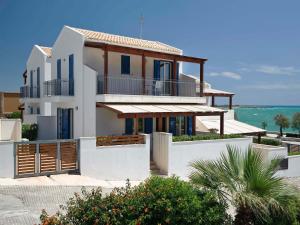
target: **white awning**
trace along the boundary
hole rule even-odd
[[[172,115],[172,113],[175,114],[188,114],[190,113],[191,115],[212,114],[217,115],[227,111],[225,111],[221,109],[216,108],[202,105],[182,104],[97,104],[98,107],[103,107],[111,110],[119,114],[119,115],[124,114],[168,114]]]
[[[262,129],[245,123],[235,120],[226,120],[225,118],[224,123],[224,134],[245,134],[258,133],[262,133],[266,132],[266,131]],[[197,131],[200,131],[207,132],[211,129],[215,129],[219,132],[220,124],[220,120],[209,120],[201,119],[201,117],[197,117],[196,127]]]

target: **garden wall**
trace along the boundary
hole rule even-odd
[[[145,135],[146,140],[145,144],[136,144],[124,145],[106,146],[96,147],[96,138],[80,138],[80,159],[81,175],[87,176],[103,180],[124,180],[128,179],[137,181],[146,179],[150,174],[150,135]]]
[[[252,137],[241,138],[223,139],[212,140],[190,141],[176,142],[172,142],[172,134],[166,133],[154,133],[154,146],[161,146],[158,148],[154,148],[154,160],[160,170],[168,175],[175,175],[181,178],[186,180],[191,171],[190,163],[196,160],[214,160],[218,158],[222,152],[227,152],[227,145],[235,146],[239,148],[243,151],[246,151],[248,147],[252,142]],[[163,158],[159,159],[158,155],[159,156],[163,156]],[[163,145],[158,144],[163,142]]]

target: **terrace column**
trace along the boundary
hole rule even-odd
[[[215,105],[215,96],[212,96],[211,102],[211,106],[214,107]]]
[[[144,53],[142,56],[142,73],[143,85],[142,83],[143,87],[143,93],[145,96],[146,92],[146,88],[145,75],[145,67],[146,61]]]
[[[204,62],[201,62],[200,65],[200,97],[203,97],[204,95]]]
[[[232,96],[233,98],[232,94],[229,98],[229,109],[232,109]]]
[[[177,88],[176,84],[177,78],[176,80],[177,70],[177,61],[175,58],[173,61],[173,67],[172,80],[171,78],[172,82],[172,95],[174,96],[178,95],[176,94],[177,92],[176,88]]]
[[[220,136],[223,137],[224,133],[224,113],[223,111],[220,115]]]
[[[107,47],[105,47],[104,52],[104,94],[107,94],[108,92],[108,79],[107,81],[108,73],[108,52]]]
[[[138,117],[134,118],[134,133],[137,134],[138,134],[138,118],[136,118]]]
[[[192,116],[192,135],[196,135],[196,116]]]

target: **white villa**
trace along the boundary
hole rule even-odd
[[[152,133],[156,131],[169,132],[174,135],[195,134],[197,130],[206,132],[210,129],[216,129],[221,135],[228,130],[224,124],[224,115],[227,111],[214,107],[215,96],[222,96],[229,97],[229,112],[225,117],[233,120],[233,114],[231,110],[233,93],[225,92],[211,89],[210,85],[204,83],[204,65],[206,59],[182,55],[183,51],[179,49],[157,41],[151,41],[86,30],[65,26],[60,33],[52,48],[35,45],[32,50],[27,62],[26,71],[23,76],[25,86],[21,87],[21,101],[24,105],[23,123],[37,123],[39,127],[39,139],[64,139],[110,135],[118,135],[144,133]],[[192,76],[183,74],[181,62],[195,63],[199,65],[200,80]],[[245,125],[244,129],[238,133],[259,133],[265,131]],[[213,125],[207,123],[208,116],[212,116]],[[211,103],[212,107],[207,106]]]

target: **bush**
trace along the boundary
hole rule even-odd
[[[30,140],[31,141],[35,140],[37,139],[38,129],[38,125],[36,124],[22,124],[22,138],[25,138]]]
[[[285,217],[277,215],[279,214],[273,213],[273,215],[271,217],[271,219],[264,222],[259,221],[255,221],[255,225],[298,225],[300,224],[300,201],[296,199],[292,198],[294,199],[288,199],[286,209],[287,207],[288,215]]]
[[[290,133],[286,133],[286,137],[291,137],[300,138],[300,134]]]
[[[62,209],[67,211],[65,215],[58,213],[50,218],[44,210],[41,216],[42,224],[52,225],[57,224],[70,224],[77,225],[81,224],[90,225],[94,224],[103,225],[109,224],[112,225],[156,225],[160,224],[181,225],[198,225],[223,224],[230,221],[229,217],[226,213],[225,206],[221,205],[211,193],[206,192],[202,192],[192,187],[189,183],[182,181],[174,177],[170,178],[152,177],[132,189],[128,184],[126,188],[114,189],[108,196],[103,197],[100,188],[87,193],[83,188],[82,196],[76,194]]]
[[[12,119],[20,119],[21,117],[21,112],[17,111],[18,112],[14,112],[12,113],[7,115],[7,118]]]
[[[261,138],[261,140],[260,144],[269,145],[276,146],[280,146],[281,144],[281,142],[279,140],[275,139],[265,138]],[[254,143],[258,143],[258,138],[254,137],[253,140]]]
[[[222,138],[219,134],[215,134],[211,133],[209,134],[197,135],[191,136],[185,135],[177,136],[173,136],[173,142],[189,141],[206,140],[223,139],[235,138],[239,138],[243,137],[243,135],[237,134],[225,134]]]

